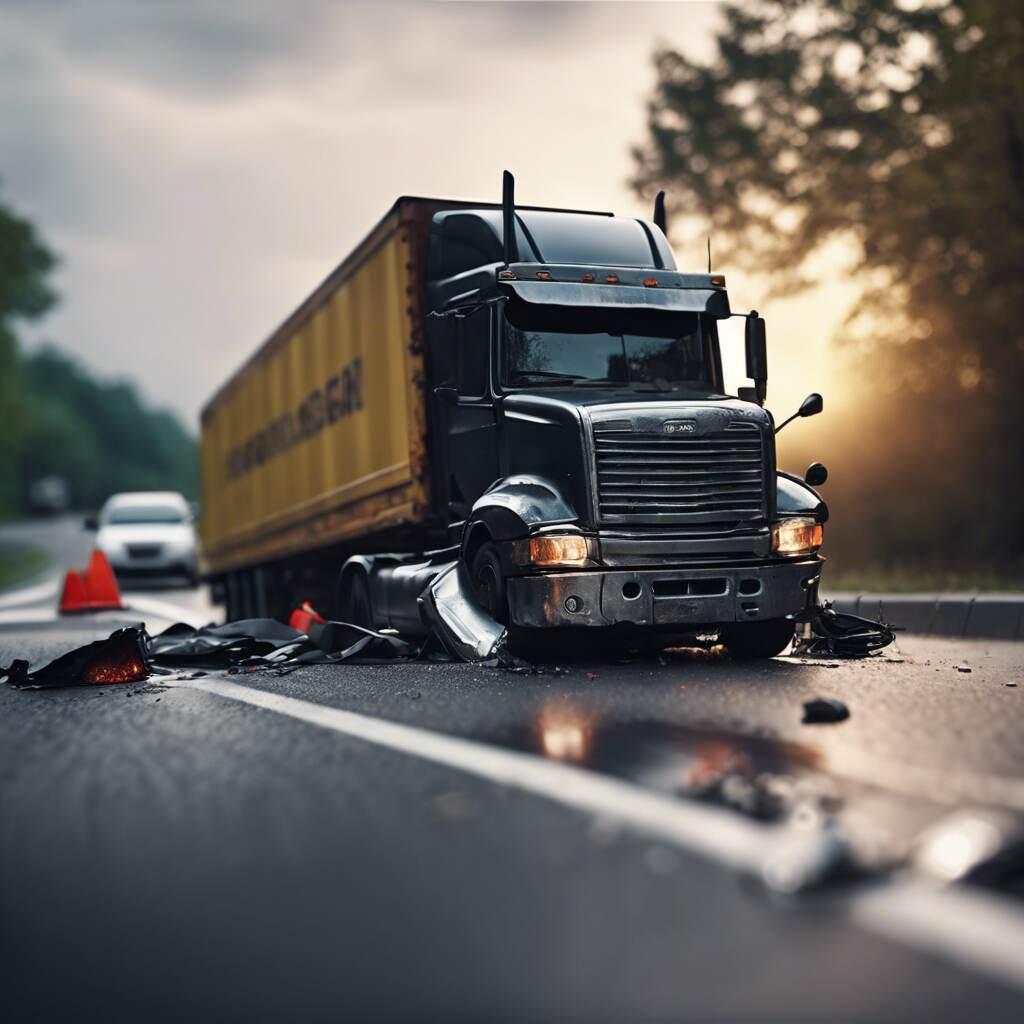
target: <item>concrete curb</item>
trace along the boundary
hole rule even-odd
[[[1024,594],[899,594],[873,593],[861,594],[841,592],[825,595],[826,600],[832,600],[837,610],[875,619],[881,619],[910,633],[959,638],[988,638],[1010,640],[1024,640]]]

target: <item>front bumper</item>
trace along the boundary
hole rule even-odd
[[[624,624],[640,627],[674,627],[689,628],[778,618],[801,611],[807,606],[808,592],[820,575],[823,560],[817,557],[755,566],[690,569],[614,570],[589,570],[510,578],[507,587],[512,624],[525,627],[606,626]]]

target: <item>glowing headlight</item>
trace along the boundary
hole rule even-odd
[[[516,542],[513,546],[513,561],[519,565],[531,565],[539,567],[564,566],[582,566],[588,564],[590,557],[587,539],[577,533],[567,535],[538,535]]]
[[[791,518],[772,525],[772,550],[780,555],[789,556],[797,556],[811,554],[817,551],[823,543],[823,526],[812,518]]]

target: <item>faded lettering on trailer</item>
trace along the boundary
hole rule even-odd
[[[325,427],[363,408],[362,361],[358,356],[338,373],[328,379],[324,386],[313,390],[296,410],[291,410],[271,422],[229,453],[227,460],[227,475],[229,479],[235,479],[287,450],[293,446],[314,436]]]

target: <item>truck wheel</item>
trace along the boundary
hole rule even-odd
[[[372,600],[367,575],[361,570],[339,575],[335,600],[337,620],[371,629],[375,628]]]
[[[507,626],[509,619],[507,596],[503,571],[497,549],[493,543],[485,542],[473,556],[471,568],[471,577],[477,598],[483,608],[499,623]]]
[[[740,623],[724,627],[720,630],[720,638],[734,658],[741,659],[769,658],[780,654],[792,640],[795,627],[791,620],[781,618],[747,623]]]

